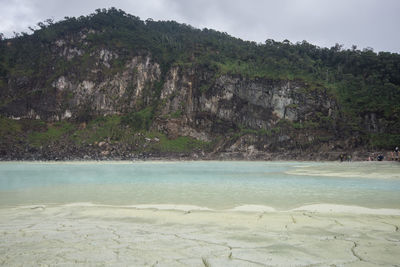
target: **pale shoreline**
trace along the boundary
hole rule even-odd
[[[324,162],[332,168],[328,169],[324,166],[317,166],[320,164],[316,164],[312,166],[308,165],[296,166],[296,168],[289,170],[285,172],[286,174],[306,176],[319,176],[330,177],[353,178],[378,179],[400,179],[400,163],[393,161],[371,162],[365,161],[367,162],[352,162],[334,163]],[[386,169],[384,173],[377,167],[384,166],[391,169]],[[351,168],[360,167],[360,166],[364,168],[355,170]]]
[[[192,205],[172,204],[148,204],[126,205],[117,205],[99,204],[88,202],[76,202],[78,203],[58,204],[46,204],[16,205],[0,206],[0,210],[4,210],[8,209],[12,210],[35,209],[58,208],[100,208],[111,209],[109,208],[132,210],[142,210],[165,211],[187,212],[202,211],[221,213],[227,213],[231,212],[240,213],[280,213],[303,212],[308,212],[324,214],[340,214],[363,215],[375,215],[396,216],[400,216],[400,209],[382,208],[369,208],[361,206],[333,204],[324,203],[304,205],[294,208],[281,210],[270,206],[250,204],[242,205],[227,209],[213,209],[208,207]]]
[[[142,209],[122,207],[80,205],[58,206],[30,206],[8,209],[0,208],[0,264],[8,266],[23,265],[73,265],[166,266],[257,266],[261,265],[272,266],[329,266],[333,264],[339,266],[393,266],[400,261],[400,216],[341,213],[323,213],[312,211],[291,211],[281,212],[262,210],[253,210],[253,212],[231,211],[183,210]]]
[[[374,208],[351,205],[312,202],[296,202],[298,207],[279,210],[272,202],[265,201],[260,203],[271,203],[272,206],[260,205],[253,201],[229,202],[235,207],[218,209],[206,202],[177,201],[165,202],[143,198],[128,202],[141,204],[113,205],[106,197],[104,204],[96,204],[93,196],[86,202],[74,198],[63,203],[57,194],[63,191],[55,191],[56,195],[41,204],[15,204],[11,200],[9,205],[0,206],[0,265],[9,266],[31,265],[40,266],[221,266],[394,266],[400,262],[400,209],[380,208],[388,205],[386,201]],[[72,162],[40,162],[34,161],[33,164],[165,164],[195,161],[141,161],[91,162],[84,161]],[[314,168],[318,169],[321,162],[307,162],[291,161],[293,168],[305,174]],[[343,165],[339,163],[329,163],[331,173],[338,175],[336,166],[348,172],[351,166],[361,165],[354,163]],[[260,162],[270,166],[289,163],[285,161]],[[369,173],[369,168],[354,173],[369,182],[362,172]],[[382,168],[382,178],[394,172],[391,167],[385,172]],[[381,163],[361,164],[373,168]],[[33,203],[28,194],[27,201],[20,203]],[[7,196],[11,198],[14,193],[10,190]],[[34,169],[53,168],[42,166]],[[95,194],[102,194],[96,187]],[[69,192],[67,188],[61,186],[62,190]],[[128,192],[131,200],[133,190]],[[19,169],[18,165],[10,169]]]

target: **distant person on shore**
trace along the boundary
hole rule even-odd
[[[390,152],[391,158],[391,160],[394,161],[395,160],[394,156],[394,152],[392,151]]]
[[[395,154],[396,158],[397,162],[399,159],[399,148],[397,145],[394,151],[396,155]]]
[[[351,155],[348,155],[347,157],[347,161],[350,162],[352,161],[352,159]]]
[[[340,157],[340,162],[343,162],[344,158],[344,155],[342,154],[340,154],[339,159]]]
[[[380,155],[377,156],[377,161],[383,161],[384,157],[381,153]]]

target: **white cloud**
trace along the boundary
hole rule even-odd
[[[1,0],[0,5],[2,9],[0,17],[0,32],[4,33],[7,36],[11,36],[15,30],[15,32],[28,31],[28,25],[31,26],[36,23],[34,19],[35,14],[35,10],[32,6],[29,1],[19,0],[13,0],[9,1]]]

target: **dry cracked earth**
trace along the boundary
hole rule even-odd
[[[0,265],[5,266],[400,266],[400,216],[338,214],[303,212],[261,212],[193,211],[166,211],[154,209],[142,209],[100,206],[85,207],[79,206],[32,206],[0,209]]]

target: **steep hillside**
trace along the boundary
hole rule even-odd
[[[50,20],[39,25],[32,35],[24,34],[0,41],[0,159],[17,159],[130,158],[145,157],[236,158],[285,159],[306,159],[311,158],[336,159],[338,154],[390,149],[400,142],[400,55],[389,53],[375,53],[371,50],[342,50],[339,44],[331,48],[320,48],[305,42],[294,44],[269,40],[262,44],[247,42],[213,30],[205,29],[201,30],[171,21],[144,21],[113,8],[100,10],[86,17],[70,18],[55,23]]]

